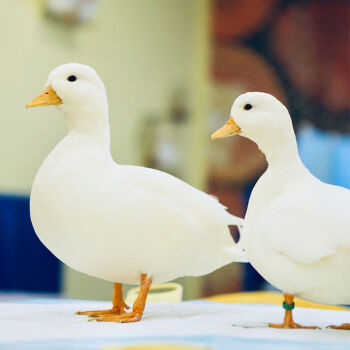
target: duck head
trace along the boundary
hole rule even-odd
[[[55,105],[65,114],[70,127],[85,124],[98,123],[98,119],[107,120],[108,116],[108,109],[106,91],[102,81],[94,69],[86,65],[74,63],[70,63],[56,67],[48,76],[44,91],[26,105],[27,108],[32,107]]]
[[[239,96],[234,102],[231,111],[230,117],[227,123],[221,128],[212,134],[211,137],[213,139],[226,137],[234,135],[240,135],[250,139],[256,143],[263,150],[271,145],[279,142],[283,143],[285,139],[289,139],[294,136],[293,128],[289,112],[283,104],[270,94],[259,92],[248,92]]]

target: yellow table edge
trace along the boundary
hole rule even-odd
[[[204,298],[204,300],[226,303],[255,304],[262,304],[277,305],[281,305],[283,301],[283,294],[279,292],[268,291],[259,291],[257,292],[242,292],[238,293],[222,294]],[[319,304],[314,303],[297,298],[295,298],[295,303],[296,307],[314,308],[321,309],[333,310],[346,311],[350,311],[350,308],[343,306],[338,306]]]

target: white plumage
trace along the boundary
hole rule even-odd
[[[249,92],[238,97],[232,107],[230,120],[224,127],[213,134],[213,138],[224,137],[230,134],[239,134],[256,142],[268,161],[268,168],[255,185],[250,198],[241,237],[242,244],[252,265],[269,282],[286,293],[294,295],[315,302],[329,304],[350,304],[350,191],[344,188],[323,183],[312,175],[301,162],[298,153],[296,139],[288,110],[274,97],[266,93]]]
[[[47,83],[62,101],[57,107],[64,112],[69,125],[69,133],[47,157],[37,173],[32,189],[30,205],[32,222],[38,237],[54,255],[71,267],[86,274],[114,282],[137,284],[142,273],[151,276],[156,284],[182,276],[205,274],[233,261],[245,261],[244,252],[233,242],[227,225],[242,225],[243,220],[228,213],[217,200],[170,175],[156,170],[136,166],[118,165],[113,161],[110,152],[107,98],[103,83],[92,68],[78,64],[67,64],[56,68],[49,76]],[[66,80],[71,76],[77,77],[74,81]]]
[[[350,223],[349,217],[350,199],[349,190],[323,183],[314,177],[302,166],[292,166],[287,170],[276,170],[268,169],[255,186],[250,200],[246,217],[246,225],[242,233],[242,242],[253,265],[268,281],[283,291],[314,302],[329,304],[350,304],[350,278],[348,270],[350,263],[350,235],[349,231]],[[283,181],[283,176],[280,172],[287,171],[292,179],[288,181]]]

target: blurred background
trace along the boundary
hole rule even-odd
[[[227,120],[233,99],[245,91],[265,91],[279,98],[290,110],[298,139],[300,155],[311,172],[326,182],[350,188],[350,26],[350,2],[346,0],[183,0],[0,0],[0,72],[1,76],[0,93],[1,112],[0,122],[0,298],[8,299],[24,293],[33,295],[56,294],[71,298],[110,299],[111,284],[76,272],[63,265],[40,243],[32,228],[29,215],[29,195],[34,176],[44,158],[67,132],[64,119],[54,107],[26,111],[23,105],[41,92],[49,72],[57,65],[70,62],[84,63],[93,66],[105,82],[109,98],[113,156],[118,163],[143,165],[169,172],[197,187],[218,196],[234,215],[244,216],[251,189],[266,167],[265,159],[254,143],[240,137],[211,142],[209,135]],[[186,299],[245,290],[256,290],[270,288],[249,264],[232,264],[201,278],[183,278],[179,282],[183,284]],[[232,236],[238,240],[238,233],[232,228]]]

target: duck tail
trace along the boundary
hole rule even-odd
[[[239,243],[232,245],[234,246],[228,247],[226,249],[228,253],[229,253],[232,258],[232,261],[244,263],[249,262],[249,260],[243,248],[242,248],[240,243],[238,242]]]
[[[231,214],[227,212],[228,216],[228,221],[229,219],[228,225],[236,225],[240,231],[243,228],[244,224],[244,219],[237,216]]]
[[[248,259],[246,254],[243,248],[241,243],[241,239],[239,241],[232,246],[228,247],[229,254],[231,254],[234,259],[234,261],[239,262],[248,262]],[[229,225],[236,225],[240,235],[241,238],[242,230],[244,225],[244,219],[236,216],[229,213],[227,213],[229,216]]]

